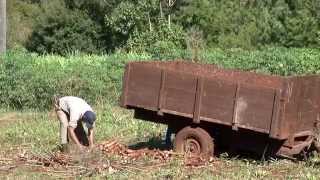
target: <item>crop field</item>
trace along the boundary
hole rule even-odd
[[[104,162],[98,169],[89,164],[83,162],[88,161],[85,157],[81,157],[79,161],[75,161],[70,165],[64,165],[57,162],[50,165],[41,164],[42,161],[32,161],[31,156],[40,157],[48,157],[54,152],[58,142],[58,128],[59,124],[52,112],[2,112],[1,117],[0,140],[1,144],[0,153],[0,175],[9,179],[29,179],[86,177],[116,179],[317,179],[320,175],[319,164],[320,160],[317,155],[306,161],[302,161],[294,162],[289,160],[279,159],[271,159],[264,161],[259,160],[248,157],[230,157],[226,154],[222,154],[221,157],[215,158],[209,162],[192,165],[188,165],[183,157],[178,156],[163,160],[158,160],[148,155],[135,160],[130,160],[114,154],[102,153],[96,153],[96,157],[90,157],[99,160],[92,163],[97,165]],[[136,120],[132,118],[132,113],[123,110],[115,106],[108,105],[98,110],[97,133],[96,140],[97,144],[112,139],[129,146],[137,146],[138,148],[160,148],[164,134],[165,127],[157,124]],[[31,160],[26,161],[26,157]]]
[[[164,138],[166,126],[149,122],[134,119],[132,111],[123,109],[118,106],[118,100],[121,92],[122,76],[126,62],[154,59],[160,61],[182,59],[191,62],[189,54],[183,52],[166,57],[153,57],[147,54],[120,54],[93,56],[93,55],[74,54],[64,57],[49,55],[41,56],[24,52],[9,52],[1,57],[0,70],[0,144],[0,177],[7,179],[54,179],[58,178],[135,179],[318,179],[320,175],[320,157],[316,154],[304,161],[295,161],[283,159],[271,158],[264,160],[258,159],[248,156],[230,156],[224,153],[205,162],[200,159],[189,159],[173,152],[164,143]],[[320,67],[320,49],[282,49],[271,48],[260,51],[244,51],[235,49],[226,51],[215,49],[201,53],[195,62],[215,64],[225,68],[233,68],[262,73],[278,75],[313,74],[319,73]],[[51,97],[56,94],[80,96],[92,104],[97,113],[96,132],[96,146],[92,153],[73,156],[57,154],[57,149],[59,137],[59,123],[53,110]]]

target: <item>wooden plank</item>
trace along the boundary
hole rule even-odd
[[[287,143],[286,141],[286,145],[291,146],[295,145],[294,144],[294,135],[296,131],[297,133],[299,120],[298,118],[299,116],[299,111],[301,98],[300,98],[302,95],[302,85],[300,79],[299,81],[299,77],[294,77],[294,83],[292,99],[290,103],[290,105],[293,107],[286,113],[292,114],[292,119],[287,117],[285,120],[289,127],[288,131],[289,137]]]
[[[275,93],[273,109],[272,114],[272,118],[270,126],[270,132],[269,136],[276,139],[280,138],[280,128],[281,128],[279,123],[280,119],[280,110],[282,101],[280,100],[281,98],[281,92],[280,90],[276,90]]]
[[[203,92],[202,95],[202,99],[201,116],[204,117],[214,119],[218,119],[222,121],[226,121],[227,124],[231,124],[232,120],[233,109],[234,103],[234,96],[236,88],[236,85],[232,83],[225,81],[217,79],[205,79],[204,84]]]
[[[203,78],[199,77],[198,76],[197,83],[197,87],[195,99],[194,111],[193,120],[194,123],[200,123],[200,116],[201,112],[202,100],[203,88],[204,82]]]
[[[135,64],[131,66],[130,80],[128,83],[127,104],[130,105],[144,106],[148,108],[158,108],[159,98],[159,94],[161,82],[161,70],[157,68],[152,68],[143,66],[138,64]]]
[[[230,126],[233,125],[229,122],[218,119],[210,118],[206,117],[202,117],[201,115],[200,119],[201,121],[205,121],[213,123],[221,124]]]
[[[288,139],[290,135],[292,128],[291,130],[292,123],[297,117],[295,113],[296,112],[297,112],[295,93],[296,95],[296,88],[295,77],[290,77],[292,78],[288,78],[285,82],[285,87],[281,89],[283,90],[282,93],[281,108],[283,108],[280,112],[279,123],[278,121],[279,126],[278,131],[279,129],[279,139]]]
[[[193,75],[179,72],[175,72],[169,71],[168,70],[165,83],[165,87],[177,89],[182,90],[180,91],[194,93],[196,92],[196,86],[197,78],[194,76]]]
[[[236,91],[234,97],[233,111],[232,122],[232,129],[234,130],[238,130],[237,124],[238,126],[237,118],[237,114],[238,110],[237,112],[238,103],[237,105],[239,94],[240,88],[240,84],[238,83],[236,87]]]
[[[184,113],[189,114],[193,116],[195,100],[195,93],[186,92],[179,89],[170,88],[166,87],[166,93],[165,102],[163,108],[170,110]]]
[[[265,88],[251,86],[245,85],[247,86],[241,86],[238,97],[237,102],[235,121],[240,125],[244,127],[249,127],[257,129],[262,129],[267,130],[264,132],[269,132],[270,130],[274,100],[274,96],[275,94],[273,89],[269,89]]]
[[[123,79],[123,88],[121,98],[121,103],[120,103],[122,107],[126,107],[127,106],[128,90],[128,86],[129,86],[128,84],[130,80],[130,69],[131,71],[130,65],[131,67],[130,63],[126,65],[125,69],[125,73]]]
[[[295,133],[302,131],[306,131],[314,128],[314,124],[316,124],[317,115],[319,111],[320,107],[319,105],[318,98],[319,91],[317,78],[315,77],[307,77],[309,78],[303,77],[299,77],[299,81],[301,84],[300,89],[301,87],[301,94],[299,97],[299,101],[298,112],[299,110],[298,116],[298,120]]]
[[[181,116],[189,118],[192,118],[194,116],[192,114],[182,113],[182,112],[165,109],[162,109],[162,112],[175,115]]]
[[[248,125],[238,124],[237,126],[237,130],[239,128],[248,129],[254,131],[263,133],[268,134],[269,133],[269,129],[259,128],[254,126]]]
[[[162,109],[164,103],[165,95],[165,86],[166,76],[166,72],[167,71],[163,70],[161,72],[161,81],[159,94],[158,107],[158,113],[159,115],[163,115],[163,113],[161,109]]]
[[[164,83],[165,98],[163,106],[164,109],[168,109],[169,110],[183,113],[192,115],[192,117],[194,112],[195,98],[197,80],[196,77],[188,74],[171,72],[172,71],[168,71],[166,75],[166,79]]]

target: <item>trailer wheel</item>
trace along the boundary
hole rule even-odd
[[[214,152],[214,147],[213,138],[203,129],[198,127],[196,128],[192,128],[188,126],[179,131],[176,135],[174,143],[174,148],[176,152],[181,153],[185,153],[187,154],[199,156],[200,155],[206,157],[212,156]]]

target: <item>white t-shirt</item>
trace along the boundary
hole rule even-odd
[[[91,107],[87,103],[86,101],[80,98],[72,96],[66,96],[59,99],[59,107],[64,111],[68,113],[70,118],[69,119],[69,126],[75,128],[77,127],[77,122],[82,118],[83,114],[87,111],[93,111]]]

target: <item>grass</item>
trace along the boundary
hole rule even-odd
[[[152,168],[146,171],[140,171],[128,169],[113,173],[105,172],[90,177],[96,179],[104,178],[111,179],[320,179],[320,159],[317,155],[305,162],[296,162],[275,159],[264,162],[245,158],[224,156],[217,159],[212,163],[200,168],[184,167],[182,159],[175,159],[165,166]],[[53,112],[36,111],[12,112],[0,109],[0,175],[9,179],[56,179],[57,175],[41,172],[19,167],[7,173],[1,171],[2,159],[15,157],[25,151],[41,154],[50,152],[57,147],[59,136],[59,123]],[[300,74],[319,73],[319,50],[281,49],[272,49],[261,52],[233,51],[223,51],[216,50],[206,54],[200,59],[206,59],[205,63],[214,63],[226,68],[234,68],[279,75]],[[97,92],[101,93],[102,100],[109,96],[113,100],[118,99],[124,63],[130,60],[151,59],[148,55],[129,54],[125,56],[116,55],[108,56],[80,56],[76,55],[65,58],[53,56],[40,56],[27,53],[26,57],[34,60],[35,71],[29,71],[39,76],[25,76],[26,67],[21,64],[21,73],[16,77],[36,77],[33,82],[44,79],[43,72],[55,72],[57,66],[65,68],[68,74],[74,68],[76,73],[71,73],[73,77],[77,77],[78,67],[86,67],[90,64],[97,68],[96,72],[106,72],[107,74],[96,76],[94,73],[91,77],[107,77],[102,81],[93,78],[94,87],[99,87],[91,92],[92,100],[96,99]],[[121,109],[113,103],[96,104],[96,109],[98,117],[96,124],[96,142],[114,138],[128,145],[136,145],[142,143],[148,146],[155,147],[159,145],[159,139],[164,137],[165,126],[134,119],[131,111]],[[49,98],[55,90],[44,92],[42,98],[35,98],[31,95],[37,94],[28,90],[22,91],[27,83],[22,79],[18,88],[7,89],[12,96],[7,95],[2,91],[3,97],[12,99],[4,99],[3,102],[15,100],[19,97],[28,97],[24,102],[29,105],[24,107],[37,109],[34,105],[39,106],[38,100],[44,100],[43,104],[50,104]],[[6,85],[18,80],[10,73],[18,71],[14,68],[7,74],[3,74],[4,79],[11,77]],[[54,86],[53,82],[49,81],[42,84],[36,84],[33,89],[38,90],[42,88],[48,90],[47,85]],[[13,54],[11,59],[24,59],[24,56]],[[78,85],[75,89],[70,87],[70,92],[84,89]],[[51,78],[52,73],[45,73]],[[26,65],[31,63],[27,60]],[[111,86],[105,87],[106,83]],[[75,82],[79,81],[75,78]]]
[[[147,54],[121,53],[98,55],[74,54],[64,57],[53,55],[39,55],[21,51],[10,51],[0,57],[0,85],[1,89],[0,98],[0,108],[27,109],[34,109],[43,111],[50,109],[52,96],[57,94],[64,95],[70,95],[82,97],[92,104],[101,101],[116,102],[121,91],[124,67],[127,62],[144,60],[148,61],[152,61],[153,57]],[[202,63],[214,64],[226,68],[237,69],[262,73],[287,76],[287,75],[320,74],[320,49],[276,48],[266,48],[262,50],[249,51],[238,49],[225,50],[219,49],[204,50],[199,53],[199,61]],[[170,60],[179,59],[190,60],[190,56],[182,56],[170,57],[164,56],[157,60]]]
[[[320,159],[316,156],[305,162],[294,162],[287,160],[270,160],[265,162],[244,158],[222,156],[212,163],[200,168],[192,168],[183,166],[183,159],[175,159],[165,166],[152,168],[147,171],[139,171],[130,169],[119,171],[114,173],[104,172],[97,174],[90,178],[98,179],[102,178],[113,179],[318,179],[320,176]],[[1,153],[0,158],[14,157],[23,150],[30,151],[34,153],[44,153],[49,152],[58,145],[59,130],[59,123],[53,112],[9,112],[1,111],[0,132]],[[98,116],[96,127],[96,141],[98,142],[109,139],[115,138],[126,144],[135,144],[140,142],[155,143],[152,139],[164,136],[165,126],[148,122],[133,119],[131,111],[125,110],[113,105],[105,104],[96,108]],[[10,179],[42,179],[46,178],[53,179],[57,177],[45,172],[32,171],[31,169],[18,168],[7,174],[0,174]]]
[[[59,129],[59,122],[56,117],[54,111],[48,112],[2,112],[3,118],[11,118],[6,121],[2,120],[3,125],[0,129],[0,142],[5,145],[9,145],[30,144],[33,149],[34,150],[42,152],[48,151],[58,145]],[[100,106],[97,110],[96,133],[95,139],[98,141],[105,139],[115,138],[125,143],[131,142],[135,140],[145,140],[149,137],[159,136],[165,129],[162,125],[146,122],[133,120],[132,116],[132,112],[124,110],[112,105],[108,104]],[[6,122],[10,121],[10,123]]]

